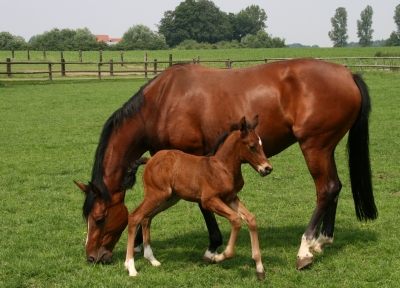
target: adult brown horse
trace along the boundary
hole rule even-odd
[[[252,258],[256,266],[256,272],[260,280],[265,278],[265,272],[261,259],[256,221],[254,215],[249,212],[239,199],[237,195],[244,185],[241,168],[242,163],[249,163],[262,177],[267,175],[273,170],[264,153],[260,137],[253,130],[258,124],[258,117],[255,117],[251,123],[247,123],[244,116],[238,124],[233,126],[230,133],[223,134],[219,139],[212,153],[206,156],[198,156],[187,154],[178,150],[163,150],[155,154],[151,159],[141,158],[133,163],[128,169],[122,185],[123,189],[129,189],[134,182],[136,172],[139,165],[146,164],[142,176],[145,193],[143,201],[128,215],[128,239],[125,266],[129,271],[129,276],[137,276],[134,260],[134,241],[138,225],[142,225],[143,233],[144,257],[150,261],[153,266],[159,266],[160,262],[154,257],[151,246],[150,233],[150,225],[153,218],[159,213],[174,205],[181,199],[199,203],[205,209],[228,219],[231,224],[231,235],[227,246],[224,252],[215,256],[210,260],[215,264],[234,257],[234,249],[238,233],[241,227],[241,219],[245,221],[249,228],[252,248]]]
[[[228,130],[232,123],[243,115],[249,118],[259,114],[259,124],[256,131],[262,140],[267,158],[275,155],[295,143],[299,143],[316,188],[317,199],[316,208],[302,237],[297,259],[297,268],[301,269],[314,261],[312,251],[321,252],[324,245],[333,241],[335,218],[339,193],[342,186],[338,176],[334,156],[335,147],[349,130],[348,150],[351,184],[357,218],[361,220],[375,219],[377,215],[372,189],[369,150],[368,120],[370,109],[370,99],[367,86],[360,76],[340,65],[312,59],[296,59],[237,69],[224,70],[192,65],[173,65],[144,86],[106,121],[96,150],[91,182],[87,185],[76,183],[87,194],[83,207],[83,214],[87,220],[88,229],[86,252],[88,262],[111,262],[112,251],[127,223],[128,212],[124,203],[125,190],[121,188],[121,182],[128,165],[148,150],[152,154],[163,149],[176,149],[196,155],[204,155],[208,153],[219,135]],[[222,237],[213,214],[200,206],[210,234],[210,245],[204,257],[211,259],[222,242]]]

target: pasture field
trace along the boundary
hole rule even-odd
[[[388,57],[400,57],[400,47],[360,47],[358,48],[279,48],[257,49],[226,49],[204,50],[187,50],[125,51],[123,54],[124,62],[143,62],[145,53],[147,53],[147,58],[150,63],[156,58],[158,62],[158,69],[165,69],[169,64],[169,56],[171,53],[174,61],[192,61],[198,57],[203,61],[223,60],[230,59],[231,61],[246,60],[254,60],[247,62],[232,62],[232,68],[254,65],[261,63],[267,58],[297,58],[301,57],[324,58],[347,57],[346,64],[351,65],[360,65],[359,57],[374,57],[378,55]],[[96,78],[96,73],[98,69],[97,64],[66,64],[67,76],[61,77],[60,73],[55,73],[54,79],[59,79],[82,78],[84,73],[68,75],[68,70],[73,71],[92,71],[92,78]],[[43,58],[43,51],[30,51],[30,62],[61,62],[61,55],[60,51],[46,51],[46,59]],[[43,64],[16,64],[12,65],[12,72],[24,72],[28,71],[39,72],[48,72],[48,66]],[[113,72],[143,69],[143,63],[129,63],[122,66],[115,63]],[[82,61],[94,63],[100,61],[99,51],[82,51]],[[120,51],[102,51],[102,58],[103,62],[108,62],[111,58],[115,62],[120,62],[121,58]],[[66,62],[79,62],[79,51],[64,51],[63,56]],[[24,74],[12,75],[13,79],[25,79],[42,77],[44,80],[48,80],[48,74]],[[27,51],[15,51],[12,62],[27,62]],[[396,66],[400,66],[400,61],[398,58],[393,60],[383,59],[378,60],[378,65],[389,65],[389,62]],[[224,68],[226,62],[203,62],[202,65]],[[0,62],[5,62],[7,58],[11,58],[11,51],[0,51]],[[375,59],[364,59],[362,64],[375,65]],[[60,64],[54,64],[52,70],[61,72]],[[6,73],[6,64],[0,65],[0,72]],[[329,61],[345,64],[343,59],[338,59]],[[0,80],[8,79],[6,74],[0,74]],[[109,65],[105,64],[101,69],[104,71],[109,70]],[[152,69],[153,64],[149,63],[149,69]],[[107,77],[107,73],[104,73],[103,77]],[[357,57],[357,59],[352,59],[352,57]]]
[[[182,201],[153,220],[152,228],[153,252],[162,265],[154,268],[140,253],[134,258],[139,275],[130,279],[124,265],[127,236],[125,231],[114,251],[113,262],[109,265],[87,265],[85,257],[86,224],[81,215],[84,197],[72,181],[89,182],[94,154],[102,127],[107,118],[144,84],[144,80],[68,81],[54,83],[44,82],[0,82],[0,109],[1,113],[0,156],[0,287],[264,287],[396,287],[400,281],[400,255],[398,250],[400,214],[400,120],[399,73],[364,72],[364,77],[370,88],[373,108],[370,124],[370,148],[375,198],[379,213],[378,220],[365,223],[356,220],[350,188],[345,147],[346,136],[337,149],[336,157],[343,188],[339,200],[334,243],[321,254],[316,254],[314,264],[304,271],[297,271],[294,267],[300,240],[315,206],[315,193],[313,184],[298,146],[294,145],[270,160],[275,169],[270,175],[262,179],[251,167],[243,166],[245,185],[239,196],[247,208],[256,215],[259,227],[259,237],[266,277],[264,283],[257,280],[252,260],[248,228],[244,225],[239,234],[234,258],[225,262],[213,265],[204,264],[201,258],[208,245],[208,236],[205,224],[196,204]],[[129,211],[139,204],[144,194],[140,179],[137,185],[125,195]],[[224,239],[224,249],[230,233],[230,225],[226,219],[217,216]]]

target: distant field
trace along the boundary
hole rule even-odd
[[[107,118],[136,92],[145,80],[45,82],[0,82],[0,113],[1,117],[0,153],[0,287],[233,287],[382,287],[398,287],[400,280],[399,238],[400,208],[400,100],[399,93],[400,73],[364,72],[364,77],[370,88],[372,103],[370,127],[370,150],[374,192],[379,214],[378,220],[365,223],[358,222],[355,215],[346,161],[345,138],[336,149],[337,166],[343,187],[339,200],[334,243],[321,254],[315,255],[315,263],[308,269],[299,272],[295,268],[296,256],[302,235],[315,207],[315,188],[300,150],[297,144],[270,159],[275,171],[263,179],[249,165],[244,165],[243,173],[246,183],[239,196],[248,209],[255,214],[259,225],[260,246],[267,278],[263,283],[257,280],[251,254],[249,231],[245,224],[239,234],[234,259],[214,265],[206,265],[201,258],[208,245],[208,236],[204,221],[196,204],[182,201],[172,208],[156,217],[152,223],[152,243],[155,256],[163,265],[153,268],[141,253],[136,255],[135,262],[139,274],[137,278],[129,278],[124,266],[127,236],[125,231],[114,251],[113,262],[109,265],[87,265],[85,259],[86,224],[80,215],[84,197],[73,181],[89,182],[94,154],[102,127]],[[143,199],[143,189],[140,179],[133,189],[128,191],[125,200],[130,211]],[[217,217],[224,239],[223,250],[229,238],[230,226],[226,219]]]
[[[157,68],[158,72],[168,67],[169,56],[171,53],[173,63],[181,61],[189,62],[199,58],[202,65],[225,69],[227,59],[231,60],[231,68],[236,68],[260,64],[278,58],[298,58],[302,57],[323,58],[342,65],[348,65],[351,70],[356,71],[360,68],[353,65],[387,65],[400,67],[400,57],[393,59],[373,58],[377,55],[388,57],[400,56],[400,47],[368,47],[366,48],[285,48],[263,49],[233,49],[199,50],[173,50],[151,51],[123,51],[123,65],[113,64],[114,75],[110,75],[110,64],[104,63],[100,68],[102,72],[101,78],[120,77],[130,78],[135,77],[143,78],[144,60],[145,53],[147,53],[148,70],[154,69],[154,62],[157,58]],[[46,59],[44,59],[43,51],[30,51],[30,60],[28,61],[28,51],[15,51],[11,62],[30,62],[30,64],[17,64],[11,65],[12,72],[21,72],[25,74],[13,74],[11,78],[4,74],[0,74],[0,80],[49,80],[48,66],[45,62],[61,62],[61,51],[46,51]],[[100,51],[82,51],[82,62],[89,62],[89,64],[66,64],[66,76],[61,76],[61,65],[58,63],[51,66],[53,73],[52,80],[84,79],[96,79],[98,75],[98,63],[100,59]],[[115,62],[121,62],[121,51],[102,51],[102,62],[109,62],[111,58]],[[5,74],[7,69],[5,62],[7,58],[11,58],[11,51],[0,51],[0,72]],[[79,51],[64,51],[63,56],[66,62],[79,62]],[[359,60],[363,57],[369,57],[370,59]],[[367,67],[364,69],[380,69]],[[149,74],[153,78],[156,74]],[[72,71],[79,71],[77,74]]]
[[[196,58],[198,55],[203,60],[218,59],[245,60],[250,59],[279,58],[289,58],[310,57],[317,58],[340,57],[374,57],[377,53],[388,54],[400,53],[400,47],[368,47],[364,48],[279,48],[257,49],[226,49],[204,50],[167,50],[145,51],[136,50],[134,51],[124,51],[124,61],[143,61],[146,52],[149,60],[168,61],[170,53],[174,60],[188,60]],[[94,62],[99,61],[99,51],[83,51],[82,54],[83,61]],[[120,60],[120,51],[103,51],[103,61],[108,61],[112,58],[115,62]],[[79,61],[79,55],[78,51],[63,51],[65,61]],[[60,51],[46,51],[47,61],[60,61]],[[31,61],[43,61],[43,51],[30,51]],[[27,61],[27,51],[15,51],[15,57],[13,61]],[[0,51],[0,61],[5,61],[6,58],[11,58],[11,51]]]

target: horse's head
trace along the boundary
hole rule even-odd
[[[271,173],[272,167],[267,158],[263,150],[261,138],[256,134],[254,130],[258,124],[258,115],[250,123],[246,123],[245,117],[242,118],[239,123],[239,129],[241,133],[241,138],[242,142],[241,149],[241,154],[242,160],[250,164],[261,176],[265,176]]]
[[[87,221],[86,255],[88,263],[110,263],[112,258],[112,252],[127,224],[128,214],[127,208],[124,203],[125,192],[123,191],[110,195],[110,199],[104,195],[102,191],[92,183],[88,185],[75,182],[78,187],[84,192],[86,197],[83,208],[83,214]]]

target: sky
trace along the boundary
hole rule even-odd
[[[126,31],[131,27],[139,24],[148,26],[152,31],[157,31],[157,25],[164,16],[164,11],[173,10],[184,0],[59,0],[0,0],[0,32],[5,31],[15,36],[22,36],[27,41],[33,36],[52,30],[53,28],[68,29],[88,28],[92,34],[106,34],[113,38],[121,38]],[[400,0],[279,0],[213,0],[214,4],[223,12],[235,14],[251,5],[256,5],[265,10],[268,17],[265,31],[275,37],[286,38],[285,44],[300,43],[304,45],[317,45],[321,47],[333,47],[327,33],[332,29],[331,19],[334,15],[338,7],[344,7],[347,12],[347,33],[349,37],[348,42],[358,42],[356,21],[361,19],[360,13],[369,5],[373,8],[373,40],[380,40],[389,38],[391,32],[397,30],[393,19],[395,7],[400,4]]]

